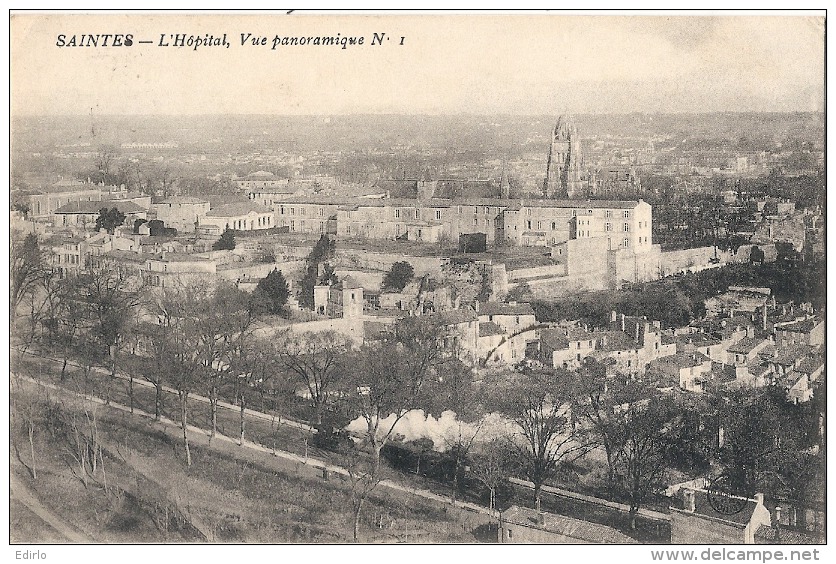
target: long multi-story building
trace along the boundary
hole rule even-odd
[[[483,233],[489,244],[503,243],[515,246],[553,246],[575,239],[600,239],[605,241],[608,251],[626,247],[638,252],[652,247],[652,208],[644,201],[472,199],[464,200],[441,199],[335,198],[288,196],[274,200],[272,206],[276,216],[276,225],[289,227],[290,232],[309,233],[335,233],[341,236],[380,239],[405,239],[435,242],[444,237],[455,243],[464,234]]]

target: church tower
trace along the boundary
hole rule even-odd
[[[546,175],[544,182],[544,195],[548,198],[570,198],[582,196],[584,187],[581,176],[582,154],[577,131],[569,116],[560,116],[552,132],[551,143],[548,156]]]

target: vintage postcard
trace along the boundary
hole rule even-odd
[[[164,545],[367,544],[562,544],[575,556],[622,554],[648,560],[817,559],[826,540],[825,225],[825,12],[756,12],[44,12],[10,12],[10,538],[16,559],[55,559],[69,544]]]

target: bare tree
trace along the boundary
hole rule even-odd
[[[10,324],[14,321],[17,309],[25,296],[33,291],[38,283],[48,273],[47,261],[39,245],[37,236],[31,233],[21,238],[19,232],[12,232],[10,236],[10,258],[9,265],[10,279],[9,312]]]
[[[341,381],[341,400],[349,403],[349,412],[361,418],[366,426],[362,446],[370,451],[371,461],[361,464],[354,464],[360,469],[353,471],[358,483],[352,487],[355,518],[354,540],[358,540],[360,513],[367,497],[380,481],[381,451],[394,435],[395,426],[408,412],[418,407],[422,387],[426,380],[437,375],[436,370],[445,360],[441,346],[443,336],[439,327],[421,318],[407,318],[398,324],[395,336],[379,342],[366,343],[353,358]]]
[[[455,503],[464,467],[470,452],[481,430],[485,413],[481,402],[472,382],[472,369],[457,358],[453,358],[438,368],[438,377],[427,382],[423,389],[421,405],[428,413],[439,416],[445,411],[452,411],[455,415],[456,425],[443,438],[447,448],[453,458],[453,468],[451,497]]]
[[[667,454],[676,433],[673,428],[677,423],[676,410],[670,401],[662,400],[642,405],[634,404],[624,413],[621,422],[623,426],[624,440],[618,465],[623,475],[622,490],[629,500],[630,529],[635,529],[639,509],[649,496],[660,489],[666,468]]]
[[[308,332],[300,334],[288,334],[277,346],[276,355],[283,368],[287,371],[305,386],[309,394],[313,416],[312,423],[319,429],[323,423],[323,417],[335,391],[335,386],[340,375],[341,365],[340,360],[350,348],[350,341],[345,337],[333,331],[326,331],[318,333]]]
[[[562,464],[575,460],[591,448],[588,438],[577,432],[577,422],[571,411],[571,403],[577,392],[576,377],[566,370],[554,370],[530,371],[512,378],[497,390],[497,403],[499,411],[515,423],[521,440],[516,443],[522,473],[534,484],[535,508],[540,511],[542,485]]]
[[[104,356],[108,359],[110,378],[106,384],[105,399],[109,404],[111,388],[116,379],[119,354],[136,324],[136,316],[143,297],[133,281],[125,276],[122,271],[108,265],[104,265],[93,269],[79,277],[90,314],[94,336],[100,343]]]
[[[513,461],[515,448],[509,437],[494,437],[490,441],[480,444],[476,447],[476,452],[470,465],[472,475],[489,490],[489,512],[493,517],[496,507],[496,496],[497,490],[507,479],[514,465]]]
[[[206,308],[196,319],[196,328],[199,333],[197,344],[202,363],[204,367],[203,374],[209,390],[211,430],[211,438],[217,433],[217,413],[220,388],[231,379],[238,376],[232,373],[243,344],[249,337],[249,333],[255,318],[248,294],[230,285],[220,285],[209,296]]]
[[[172,383],[177,390],[180,410],[180,420],[187,465],[191,466],[191,455],[188,436],[187,408],[189,395],[201,381],[205,381],[206,368],[203,352],[195,346],[202,334],[203,317],[210,302],[210,295],[205,285],[194,285],[166,288],[157,301],[159,323],[166,325],[162,334],[166,345],[160,349]]]

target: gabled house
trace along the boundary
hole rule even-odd
[[[637,541],[608,526],[551,513],[540,512],[519,506],[512,506],[501,513],[497,540],[501,543],[577,544],[631,544]]]
[[[705,391],[704,384],[709,377],[712,369],[712,360],[704,354],[695,352],[682,352],[650,361],[646,376],[651,379],[657,378],[662,387],[668,387],[672,384],[686,391],[696,392],[700,393]]]
[[[717,494],[712,494],[705,490],[697,489],[682,489],[682,507],[671,507],[671,544],[754,544],[756,532],[763,526],[770,527],[771,517],[769,510],[765,507],[763,494],[757,493],[753,499]],[[734,510],[725,510],[726,506]]]

